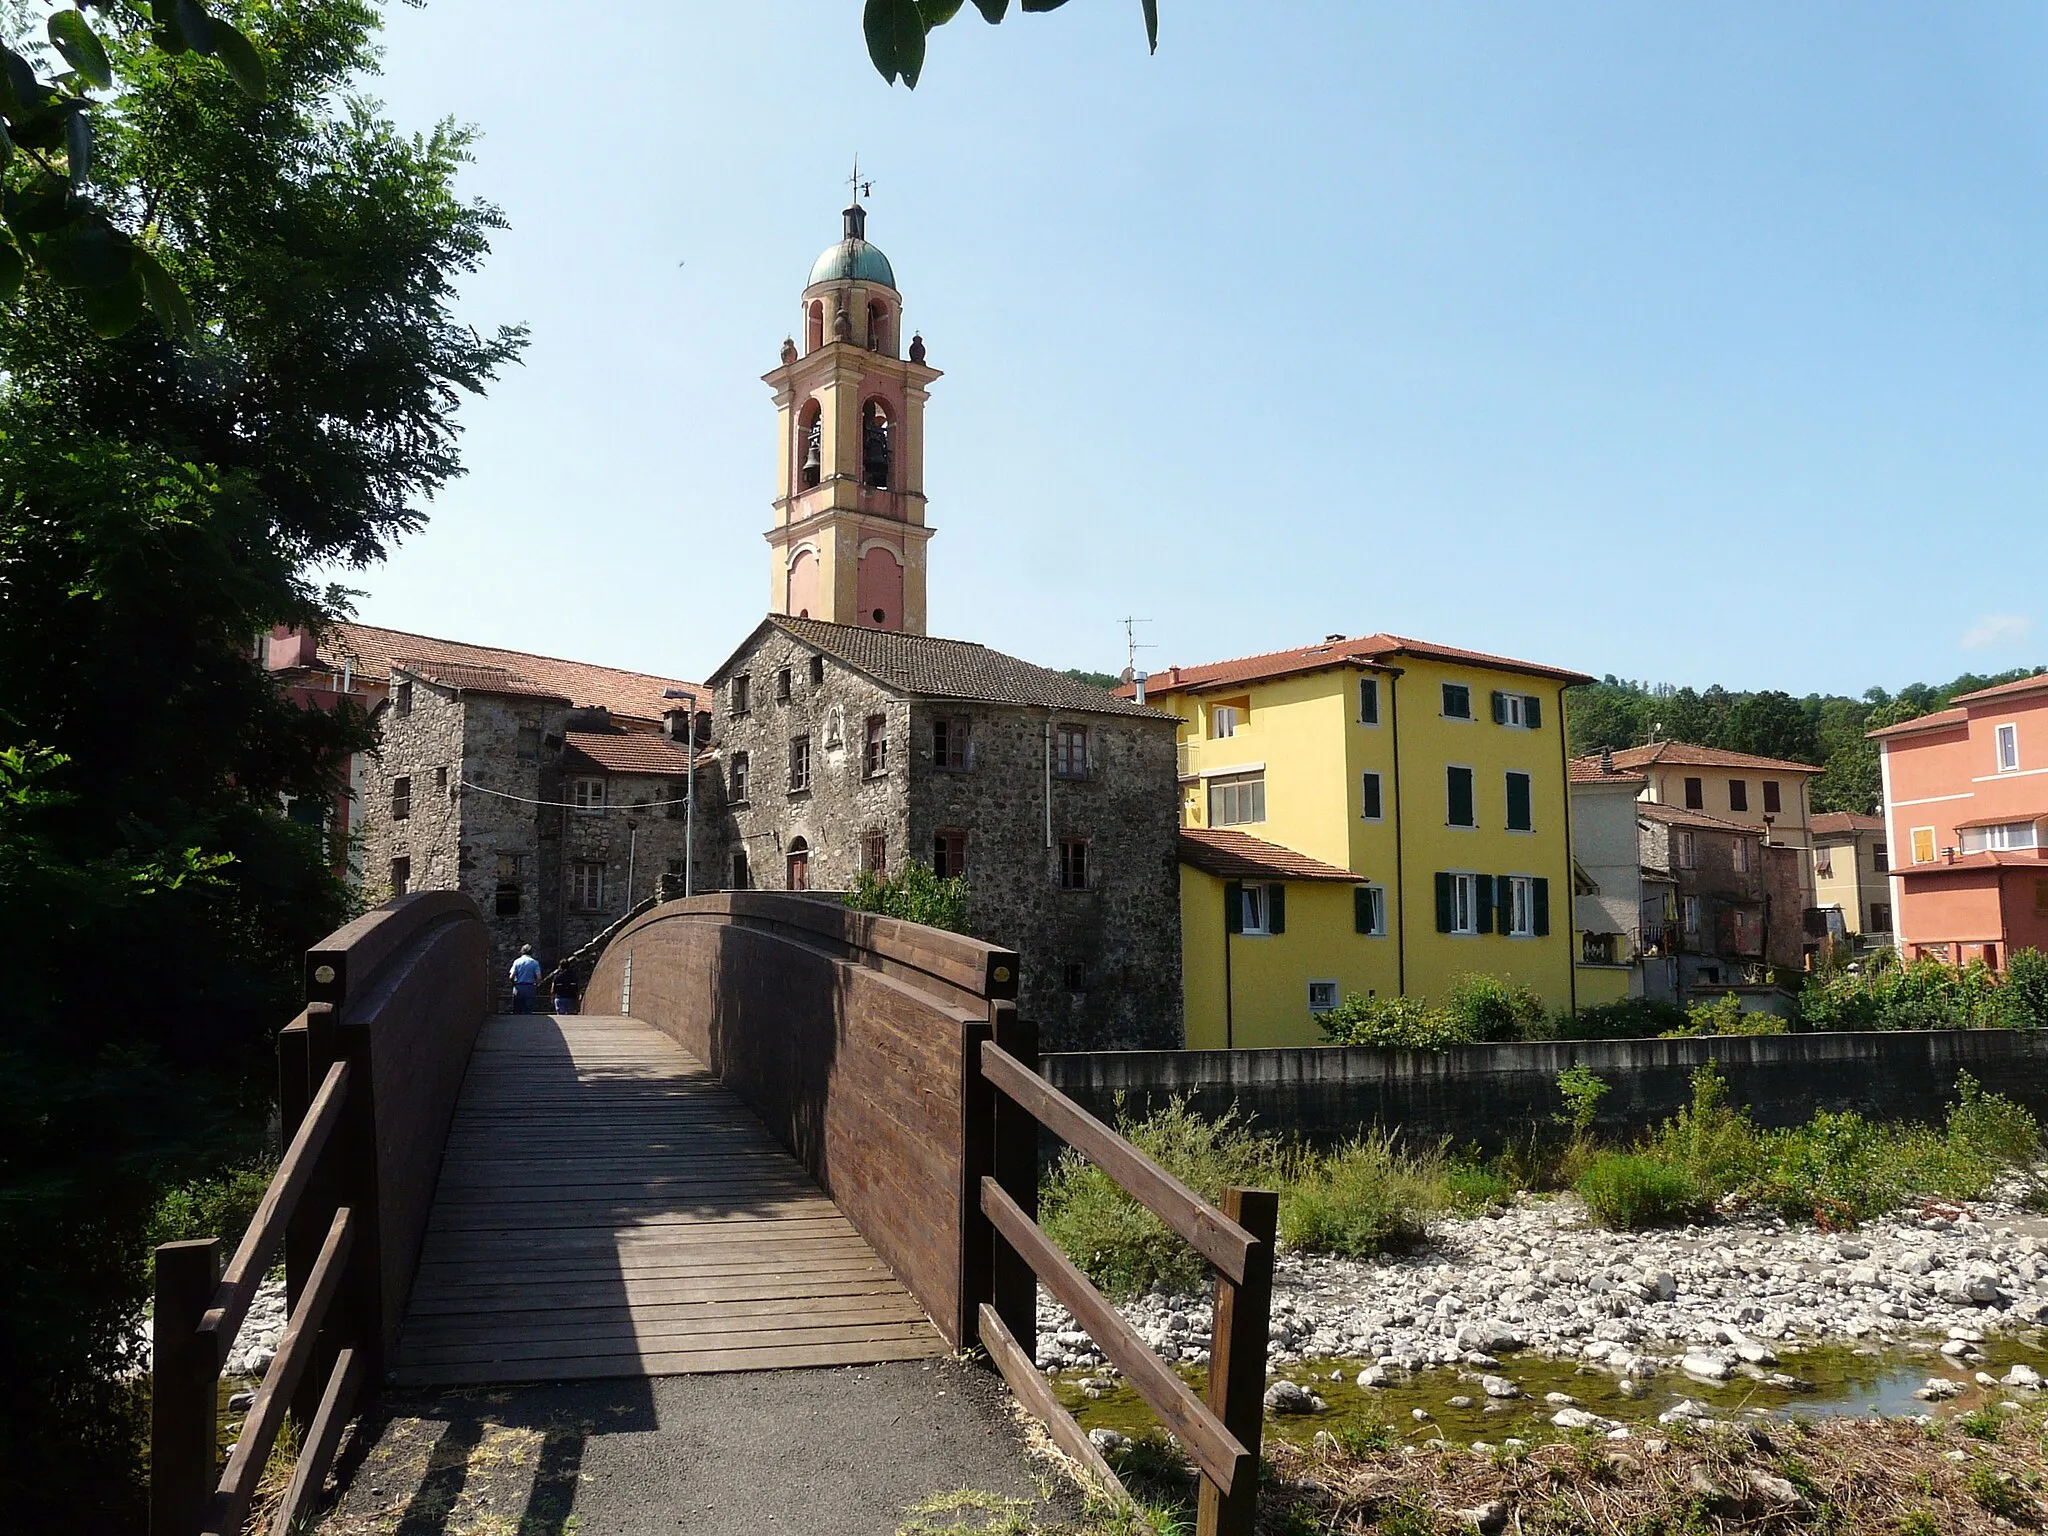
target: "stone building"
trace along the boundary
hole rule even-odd
[[[1644,891],[1642,927],[1644,995],[1689,1003],[1735,990],[1749,1006],[1781,1006],[1764,995],[1775,991],[1773,970],[1798,970],[1803,960],[1804,930],[1800,891],[1803,850],[1766,843],[1764,830],[1673,805],[1644,801],[1636,804]]]
[[[1180,963],[1174,720],[1011,656],[968,642],[771,615],[709,680],[717,695],[713,736],[724,777],[724,882],[735,887],[841,890],[867,868],[887,872],[914,858],[968,879],[970,927],[977,935],[1020,951],[1020,1011],[1040,1025],[1044,1048],[1177,1047],[1180,1043]]]

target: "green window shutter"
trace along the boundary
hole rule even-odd
[[[1475,824],[1472,769],[1452,767],[1447,769],[1447,819],[1450,825],[1469,826]]]
[[[1532,695],[1526,697],[1524,703],[1526,725],[1531,729],[1540,729],[1542,721],[1541,699]]]
[[[1361,678],[1360,683],[1360,720],[1362,724],[1377,725],[1380,719],[1378,685],[1376,678]]]
[[[1493,722],[1498,725],[1505,723],[1507,714],[1506,697],[1504,692],[1496,690],[1491,693],[1491,706]]]
[[[1268,887],[1267,895],[1268,905],[1268,932],[1276,936],[1285,932],[1285,886],[1281,884],[1274,884]]]
[[[1494,932],[1493,912],[1494,878],[1483,873],[1473,877],[1475,889],[1474,926],[1478,933],[1484,934]]]
[[[1361,815],[1367,819],[1380,819],[1382,815],[1382,786],[1380,773],[1368,771],[1361,776]]]
[[[1371,892],[1369,887],[1361,885],[1354,887],[1354,922],[1355,932],[1359,934],[1369,934],[1373,931],[1371,921]]]
[[[1243,933],[1243,888],[1241,882],[1229,881],[1224,884],[1224,895],[1226,931],[1232,934]]]
[[[1529,831],[1533,829],[1532,810],[1532,788],[1530,775],[1510,771],[1506,776],[1507,824],[1509,830]]]
[[[1549,903],[1549,882],[1547,878],[1538,877],[1532,881],[1533,928],[1537,937],[1549,936],[1550,928]]]
[[[1439,871],[1435,876],[1437,932],[1449,934],[1453,927],[1453,875]]]

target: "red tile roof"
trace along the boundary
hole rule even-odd
[[[1572,759],[1569,765],[1571,783],[1625,785],[1639,789],[1647,784],[1647,775],[1623,769],[1617,761],[1612,772],[1606,771],[1601,756],[1597,755]]]
[[[1951,703],[1961,705],[2048,690],[2048,673],[2039,673],[2030,677],[1957,696]]]
[[[1864,832],[1882,832],[1886,825],[1883,817],[1847,812],[1823,812],[1813,815],[1810,825],[1814,835],[1846,835]]]
[[[1818,766],[1675,741],[1658,741],[1641,746],[1614,751],[1614,759],[1618,768],[1645,768],[1653,764],[1742,769],[1811,775],[1822,772]]]
[[[1958,707],[1944,710],[1866,732],[1867,738],[1878,739],[1968,724],[1968,709]]]
[[[388,663],[388,676],[400,673],[461,691],[533,698],[570,703],[568,697],[505,668],[468,665],[441,660],[392,657]]]
[[[1592,677],[1564,669],[1382,633],[1361,637],[1336,637],[1315,645],[1194,666],[1174,666],[1152,673],[1147,680],[1148,694],[1161,694],[1236,685],[1339,667],[1361,667],[1379,671],[1397,663],[1400,656],[1467,664],[1536,676],[1572,684],[1592,682]],[[1116,691],[1129,698],[1136,689],[1128,683]]]
[[[566,731],[565,767],[572,771],[587,765],[592,770],[621,775],[645,775],[686,778],[690,760],[684,750],[664,736],[646,731],[594,732]]]
[[[1986,850],[1928,863],[1893,864],[1888,873],[1911,880],[1917,877],[1935,876],[2001,867],[2015,867],[2030,868],[2038,872],[2048,871],[2048,859],[2044,859],[2040,850]]]
[[[700,708],[709,708],[709,689],[686,681],[532,654],[419,635],[355,623],[339,623],[323,638],[319,651],[322,662],[338,670],[347,658],[356,674],[372,682],[388,678],[391,663],[405,657],[417,662],[494,669],[512,675],[543,695],[565,699],[573,705],[604,707],[616,715],[654,722],[681,703],[662,697],[667,689],[695,690],[700,696]]]
[[[1654,802],[1640,802],[1638,812],[1639,817],[1671,824],[1737,834],[1761,837],[1765,829],[1727,821],[1698,811]]]
[[[1180,861],[1215,877],[1227,879],[1363,883],[1364,877],[1232,829],[1183,829],[1178,836]]]

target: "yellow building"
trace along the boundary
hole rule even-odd
[[[1440,997],[1455,976],[1479,972],[1526,983],[1553,1008],[1574,1007],[1572,883],[1563,690],[1590,680],[1579,673],[1380,634],[1197,667],[1174,667],[1146,678],[1147,702],[1182,717],[1184,1003],[1188,1048],[1321,1044],[1315,1018],[1348,992]]]

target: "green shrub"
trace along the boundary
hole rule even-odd
[[[1985,1092],[1973,1076],[1965,1072],[1957,1076],[1958,1101],[1950,1105],[1946,1125],[1948,1139],[1956,1146],[1979,1155],[2003,1167],[2031,1163],[2041,1151],[2041,1125],[2029,1110],[2001,1094]]]
[[[1819,1111],[1809,1123],[1769,1138],[1766,1167],[1756,1189],[1758,1197],[1788,1217],[1809,1217],[1830,1226],[1846,1226],[1897,1207],[1911,1190],[1911,1131],[1878,1127],[1854,1112]]]
[[[1203,1261],[1181,1237],[1121,1191],[1109,1177],[1077,1154],[1064,1153],[1041,1184],[1040,1220],[1049,1237],[1108,1295],[1125,1300],[1160,1284],[1177,1291],[1200,1289],[1208,1275]],[[1192,1112],[1184,1099],[1178,1098],[1142,1119],[1128,1116],[1119,1100],[1116,1125],[1121,1134],[1201,1195],[1214,1201],[1226,1185],[1272,1185],[1281,1159],[1270,1140],[1253,1135],[1234,1108],[1211,1120]]]
[[[883,875],[871,870],[863,870],[841,900],[848,908],[880,914],[954,932],[967,933],[968,884],[964,876],[939,877],[929,863],[910,858],[891,874]]]
[[[1279,1215],[1279,1236],[1290,1248],[1362,1258],[1413,1246],[1423,1238],[1427,1218],[1451,1200],[1440,1155],[1418,1158],[1404,1154],[1389,1134],[1376,1132],[1329,1155],[1303,1154],[1283,1186]]]
[[[1464,1023],[1445,1010],[1430,1008],[1425,1000],[1414,997],[1384,997],[1348,994],[1337,1009],[1320,1016],[1319,1024],[1324,1036],[1337,1045],[1441,1050],[1476,1039]]]
[[[159,1199],[149,1222],[147,1245],[151,1248],[164,1243],[215,1237],[221,1238],[223,1263],[238,1244],[262,1198],[275,1171],[275,1162],[263,1157],[211,1177],[170,1188]]]
[[[1707,1203],[1682,1169],[1647,1155],[1609,1152],[1594,1157],[1577,1180],[1575,1186],[1594,1218],[1605,1226],[1620,1230],[1633,1230],[1694,1220],[1707,1212]]]
[[[2016,1028],[2048,1028],[2048,955],[2034,948],[2019,948],[2008,954],[2006,976],[2001,988],[2001,1016],[2006,1026]]]
[[[1884,1030],[1986,1028],[2007,1025],[2016,1006],[2031,1006],[2032,989],[2018,1001],[1979,960],[1959,967],[1925,956],[1906,965],[1879,963],[1874,956],[1860,973],[1815,974],[1801,993],[1800,1014],[1807,1027],[1819,1030]],[[2022,969],[2031,989],[2041,973],[2030,960]]]
[[[1730,992],[1711,1002],[1695,1004],[1686,1011],[1685,1025],[1664,1032],[1665,1037],[1765,1035],[1787,1033],[1790,1027],[1788,1020],[1766,1012],[1745,1010],[1737,994]]]
[[[1590,1135],[1600,1101],[1611,1089],[1611,1085],[1588,1069],[1575,1065],[1560,1072],[1555,1082],[1567,1106],[1566,1112],[1556,1117],[1559,1123],[1569,1127],[1575,1141],[1582,1141]]]
[[[1576,1015],[1559,1014],[1554,1021],[1553,1036],[1562,1039],[1601,1039],[1652,1038],[1683,1027],[1688,1023],[1685,1011],[1675,1003],[1649,998],[1631,998],[1582,1008]]]
[[[1692,1072],[1692,1103],[1658,1128],[1646,1141],[1645,1154],[1680,1168],[1705,1200],[1714,1203],[1752,1181],[1763,1159],[1763,1136],[1746,1113],[1728,1105],[1728,1082],[1711,1062]]]
[[[1527,1038],[1532,1030],[1541,1031],[1547,1020],[1542,1000],[1527,985],[1485,974],[1469,973],[1456,976],[1446,990],[1442,1006],[1464,1038],[1483,1042],[1504,1042]]]
[[[1471,1160],[1458,1160],[1447,1165],[1444,1172],[1444,1187],[1449,1204],[1464,1215],[1511,1203],[1520,1184],[1496,1169]]]

